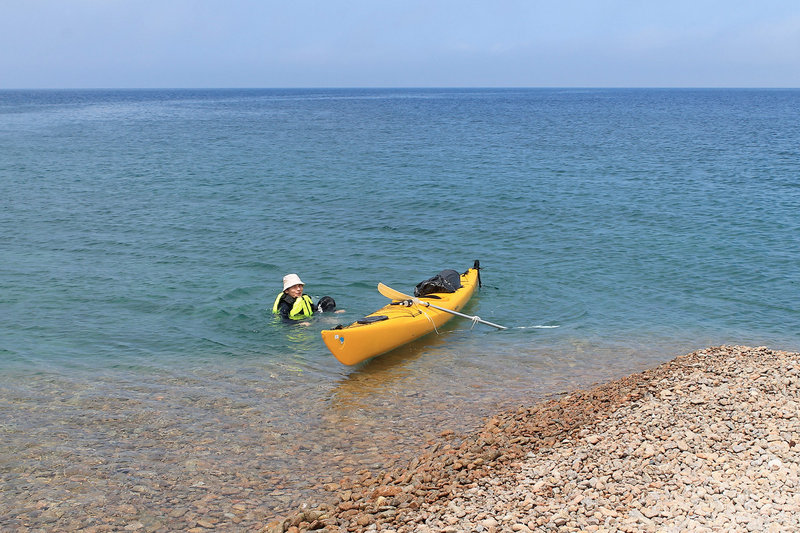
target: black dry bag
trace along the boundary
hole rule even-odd
[[[434,277],[421,282],[415,287],[414,294],[417,298],[434,293],[450,293],[454,292],[461,287],[460,278],[460,274],[454,270],[448,269],[442,271]]]

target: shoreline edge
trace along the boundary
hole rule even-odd
[[[488,418],[482,428],[464,438],[445,430],[437,444],[404,467],[376,474],[364,470],[326,486],[331,501],[314,506],[305,505],[287,517],[269,522],[260,531],[268,533],[385,531],[391,533],[573,531],[784,531],[800,522],[800,353],[742,346],[719,346],[699,350],[630,376]]]

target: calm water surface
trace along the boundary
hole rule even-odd
[[[444,429],[466,432],[495,410],[638,371],[705,345],[739,343],[800,350],[800,90],[561,90],[509,90],[0,91],[0,474],[2,478],[0,525],[10,525],[36,501],[62,501],[72,509],[57,524],[93,512],[136,515],[126,504],[172,524],[168,509],[198,504],[201,489],[259,510],[254,520],[285,509],[339,476],[404,462]],[[355,320],[386,303],[374,288],[379,281],[404,292],[443,268],[465,269],[480,258],[484,286],[465,311],[511,328],[505,332],[455,319],[443,332],[356,367],[343,367],[325,350],[319,330]],[[298,272],[312,296],[332,295],[346,314],[317,317],[308,329],[275,323],[269,312],[284,273]]]

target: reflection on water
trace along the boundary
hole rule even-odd
[[[354,367],[352,371],[337,381],[332,390],[330,403],[333,408],[347,409],[369,405],[378,397],[387,397],[402,391],[417,392],[424,380],[417,376],[414,367],[418,364],[421,357],[430,355],[432,351],[445,344],[446,340],[442,335],[430,335],[379,357],[374,358]]]

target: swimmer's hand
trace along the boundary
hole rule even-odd
[[[343,309],[339,309],[334,312],[335,314],[344,313],[347,311]]]
[[[312,325],[309,323],[311,322],[303,322],[299,323],[300,326],[304,326],[304,327]]]

